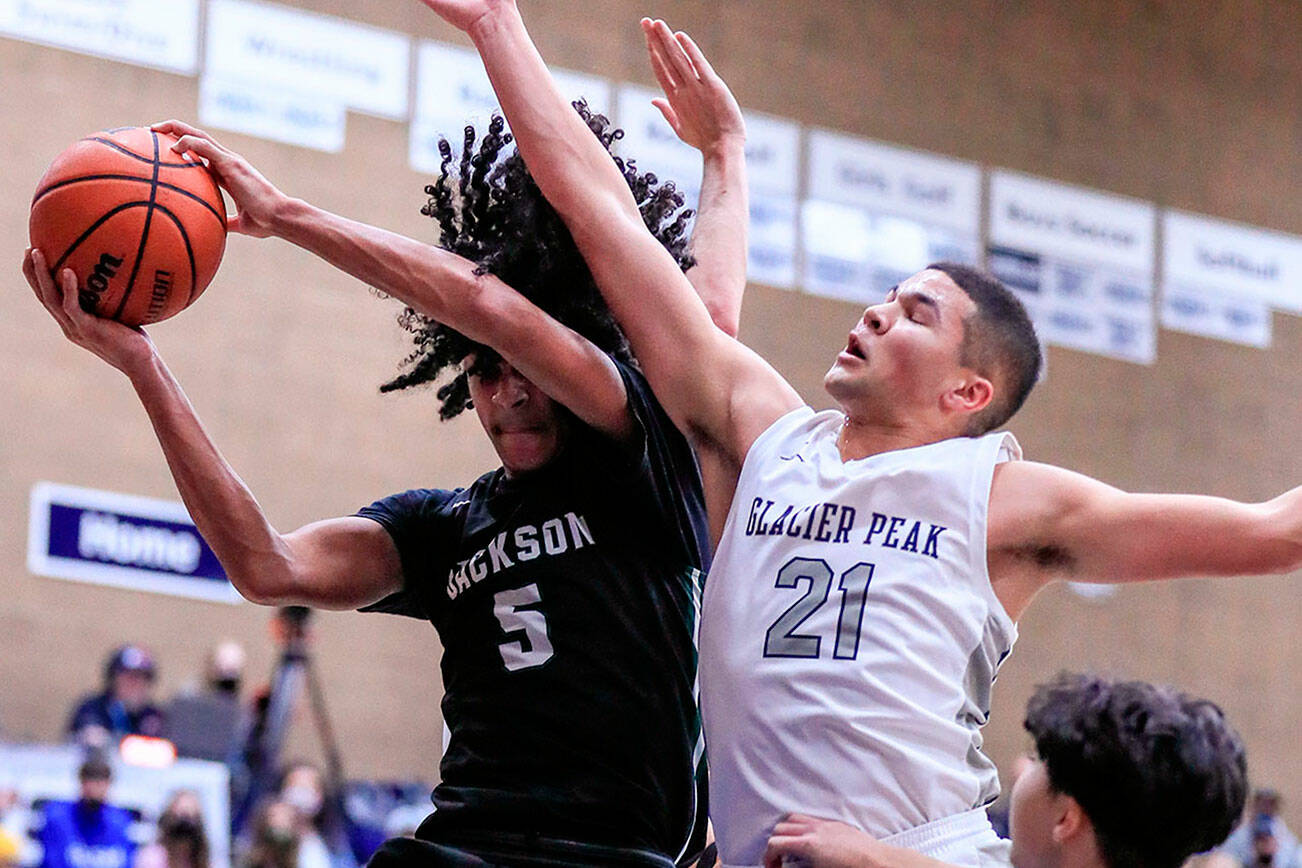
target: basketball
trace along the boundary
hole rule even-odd
[[[87,311],[131,325],[144,325],[171,317],[195,301],[215,275],[224,250],[227,230],[225,207],[219,187],[206,166],[170,151],[177,138],[137,126],[96,133],[80,140],[57,156],[38,183],[29,216],[30,245],[40,249],[56,276],[66,266],[77,276],[80,305]]]

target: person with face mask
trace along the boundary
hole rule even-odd
[[[203,688],[198,690],[191,688],[175,695],[167,706],[168,730],[180,756],[226,762],[231,758],[244,713],[239,700],[246,655],[240,643],[228,640],[213,646],[206,661]]]
[[[256,816],[251,844],[240,864],[242,868],[296,868],[300,841],[297,810],[287,802],[277,799],[264,804]]]
[[[300,841],[295,868],[354,868],[356,861],[348,850],[332,834],[332,817],[327,805],[324,780],[320,770],[312,763],[300,760],[290,764],[283,775],[278,799],[291,805],[297,812],[299,837]]]
[[[127,833],[133,819],[129,811],[106,803],[112,777],[111,767],[101,754],[93,753],[83,762],[78,771],[80,786],[79,798],[75,801],[49,800],[42,808],[42,822],[38,836],[43,850],[41,868],[130,868],[135,852],[135,846]]]
[[[210,868],[210,849],[202,817],[202,805],[194,791],[182,790],[172,795],[158,820],[156,841],[140,850],[136,857],[133,868]]]

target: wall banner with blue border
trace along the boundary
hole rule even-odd
[[[37,482],[31,491],[28,551],[28,570],[37,575],[235,604],[241,597],[228,580],[217,558],[199,534],[182,503],[45,482]]]

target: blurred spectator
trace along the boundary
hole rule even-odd
[[[328,809],[323,775],[316,765],[301,760],[286,766],[279,792],[279,799],[294,807],[298,813],[299,848],[296,868],[355,868],[356,863],[345,842],[331,848],[329,842],[336,838],[334,826],[338,818],[331,817]]]
[[[1254,791],[1250,807],[1244,822],[1234,830],[1220,849],[1247,868],[1254,866],[1273,866],[1277,868],[1297,868],[1299,855],[1297,838],[1288,828],[1279,812],[1282,801],[1279,792],[1271,788],[1259,788]]]
[[[39,839],[43,849],[42,868],[130,868],[135,848],[127,833],[134,817],[126,809],[106,804],[111,782],[111,768],[101,754],[95,752],[85,760],[79,769],[80,797],[74,802],[50,800],[44,804]]]
[[[249,849],[241,863],[241,868],[296,868],[299,847],[298,812],[291,804],[278,800],[273,800],[264,804],[255,817],[252,838]]]
[[[135,645],[125,645],[115,650],[106,661],[103,692],[84,698],[70,716],[67,731],[71,738],[90,747],[99,748],[118,741],[126,735],[164,736],[164,715],[152,704],[151,697],[156,671],[153,659],[143,648]]]
[[[223,641],[213,648],[208,657],[203,688],[178,695],[169,702],[166,716],[170,738],[176,746],[178,755],[224,762],[230,760],[235,750],[242,717],[240,693],[246,656],[242,646],[232,641]]]
[[[135,858],[134,868],[209,868],[209,845],[202,817],[202,805],[197,794],[189,790],[181,790],[173,795],[159,817],[155,842],[141,849]]]

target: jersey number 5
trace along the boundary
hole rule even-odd
[[[494,613],[508,639],[498,646],[507,671],[513,671],[540,666],[553,656],[553,649],[547,633],[547,624],[544,614],[535,607],[542,600],[536,583],[519,588],[501,591],[494,596]],[[522,637],[512,638],[522,632]]]
[[[764,646],[764,657],[799,658],[819,658],[823,636],[797,631],[827,601],[834,575],[832,568],[822,559],[792,558],[779,570],[775,584],[778,589],[795,589],[803,582],[809,583],[805,594],[786,610],[767,631]],[[856,659],[867,592],[874,570],[874,564],[858,563],[841,574],[838,587],[842,597],[833,653],[833,659]]]

